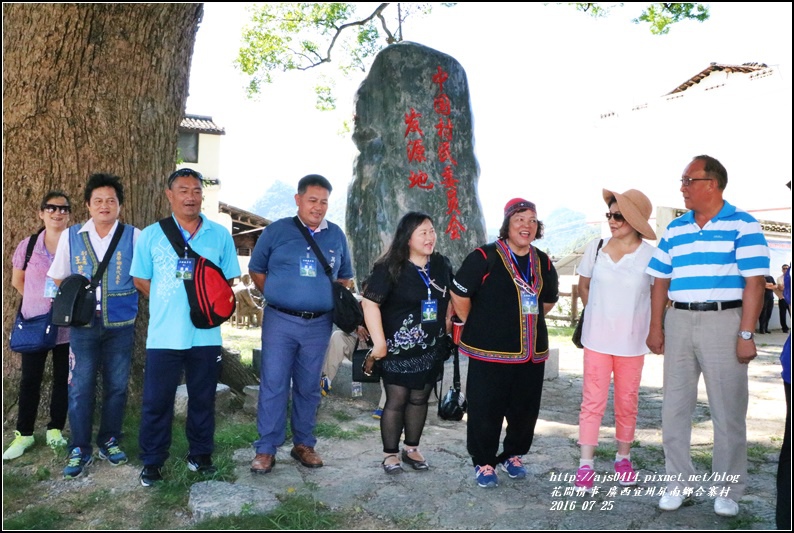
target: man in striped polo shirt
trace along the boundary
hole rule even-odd
[[[659,503],[661,509],[671,511],[678,509],[700,487],[707,491],[715,487],[714,512],[722,516],[736,516],[747,481],[746,416],[748,401],[748,365],[757,355],[753,334],[763,302],[764,278],[770,267],[769,250],[760,225],[754,217],[723,200],[723,192],[727,184],[727,172],[721,163],[710,156],[701,155],[694,158],[684,170],[680,187],[688,212],[669,224],[646,271],[656,279],[652,289],[652,315],[647,345],[655,353],[664,355],[664,391],[662,413],[663,443],[667,475],[672,479]],[[712,473],[708,482],[697,481],[690,453],[691,427],[701,371],[706,385],[714,434]],[[673,304],[666,310],[669,299]]]

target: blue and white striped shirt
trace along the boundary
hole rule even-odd
[[[694,212],[690,211],[672,221],[668,226],[646,270],[653,277],[671,279],[668,296],[671,300],[681,302],[701,302],[741,300],[746,277],[769,275],[770,263],[770,254],[761,226],[753,216],[725,201],[721,211],[701,229],[695,221]]]

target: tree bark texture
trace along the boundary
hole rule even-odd
[[[141,228],[168,214],[168,206],[164,193],[165,179],[175,168],[179,124],[184,114],[195,35],[203,13],[203,4],[51,4],[3,4],[3,287],[3,376],[5,405],[14,405],[18,390],[19,356],[8,349],[9,332],[18,302],[16,291],[11,289],[11,256],[18,243],[39,226],[38,205],[48,189],[61,189],[73,199],[72,223],[83,222],[88,218],[83,188],[90,173],[102,172],[120,175],[126,192],[122,209],[122,220]],[[147,300],[141,299],[133,372],[142,373],[145,326],[148,321]]]

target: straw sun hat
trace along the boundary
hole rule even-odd
[[[652,205],[647,196],[638,190],[632,189],[626,191],[622,194],[604,189],[603,190],[603,197],[608,207],[614,198],[616,200],[618,208],[628,224],[645,238],[651,240],[656,240],[657,238],[655,233],[648,222],[652,212]]]

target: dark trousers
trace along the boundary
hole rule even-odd
[[[508,364],[483,361],[469,358],[466,392],[468,400],[467,427],[467,448],[474,466],[490,465],[494,467],[511,456],[528,454],[532,443],[541,401],[545,363],[534,363]],[[507,423],[502,453],[498,454],[500,436],[504,419]]]
[[[776,526],[778,530],[791,530],[792,526],[791,519],[791,408],[790,398],[791,396],[791,383],[784,383],[784,388],[787,408],[784,437],[779,459],[776,482],[777,494],[776,517]]]
[[[21,378],[19,396],[19,410],[16,428],[22,436],[33,436],[41,395],[41,388],[48,352],[22,354]],[[50,405],[50,420],[46,428],[63,430],[67,418],[68,404],[69,343],[58,344],[52,351],[53,355],[53,362],[52,391]]]
[[[769,331],[769,322],[771,318],[774,305],[774,298],[765,298],[761,312],[759,317],[759,321],[760,333],[765,333]]]
[[[789,307],[785,300],[781,298],[778,300],[779,318],[780,324],[782,329],[784,333],[789,331],[787,323],[787,315],[789,312]]]
[[[216,388],[221,370],[221,346],[200,346],[185,350],[147,349],[142,406],[141,426],[139,436],[140,457],[144,465],[162,466],[169,455],[168,451],[171,445],[175,395],[184,369],[188,395],[186,434],[189,445],[189,456],[210,455],[214,452],[215,407]]]

